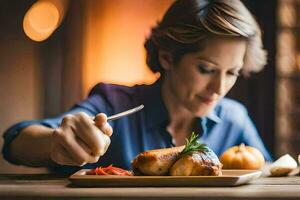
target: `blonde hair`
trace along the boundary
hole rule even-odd
[[[177,0],[168,10],[161,21],[152,30],[150,36],[146,39],[145,46],[147,53],[147,64],[153,72],[163,72],[163,69],[160,64],[158,58],[158,50],[160,49],[168,51],[171,53],[174,62],[179,61],[183,55],[187,53],[199,51],[204,48],[208,38],[219,37],[241,38],[247,41],[247,48],[244,60],[244,65],[242,70],[243,74],[248,74],[251,72],[256,72],[261,70],[267,62],[267,53],[263,48],[261,36],[261,31],[256,21],[252,15],[240,0]]]

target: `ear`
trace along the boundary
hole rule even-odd
[[[170,70],[172,68],[173,64],[173,60],[170,52],[163,50],[159,50],[158,55],[159,53],[158,58],[159,56],[159,61],[161,65],[164,69],[165,70]]]

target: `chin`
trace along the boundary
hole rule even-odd
[[[211,106],[205,105],[198,105],[198,106],[191,109],[191,110],[194,114],[195,116],[200,117],[204,117],[210,114],[211,111],[215,108],[215,104],[213,105],[209,105]]]
[[[195,113],[194,112],[195,116],[200,117],[204,117],[208,115],[209,115],[209,114],[211,110],[207,111],[201,111],[203,110],[199,111]]]

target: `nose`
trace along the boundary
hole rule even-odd
[[[211,93],[216,94],[219,96],[223,96],[226,91],[225,92],[226,88],[226,75],[225,75],[221,73],[217,74],[215,75],[217,76],[212,77],[212,78],[210,82],[209,87]]]

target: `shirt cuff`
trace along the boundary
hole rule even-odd
[[[4,142],[2,150],[2,152],[4,159],[13,164],[15,164],[19,165],[19,164],[12,160],[10,154],[10,147],[11,143],[19,134],[23,129],[31,125],[37,124],[42,125],[42,124],[45,125],[39,121],[25,121],[23,122],[17,123],[17,124],[11,127],[3,134]]]

